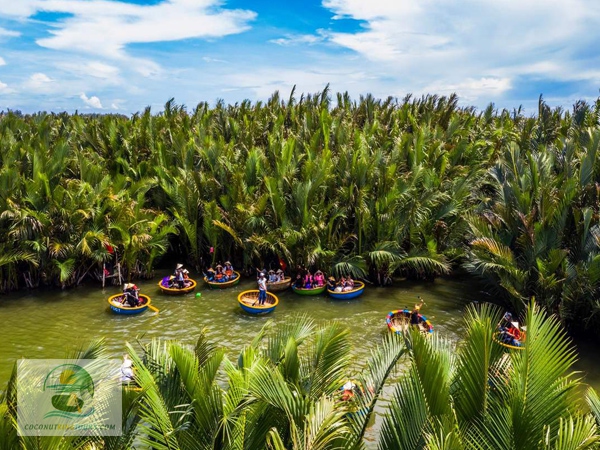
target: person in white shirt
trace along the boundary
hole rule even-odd
[[[267,285],[265,276],[263,272],[261,272],[259,276],[258,283],[259,295],[258,302],[259,300],[259,305],[264,305],[265,302],[267,298]]]

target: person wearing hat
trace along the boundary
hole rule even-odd
[[[269,274],[268,281],[270,283],[278,282],[279,280],[274,270],[269,270]]]
[[[217,282],[222,282],[226,281],[224,272],[223,271],[223,266],[219,264],[216,267],[216,271],[215,278]]]
[[[334,291],[336,287],[336,281],[334,277],[332,276],[330,276],[327,281],[327,289],[331,291]]]
[[[214,281],[215,277],[215,273],[214,268],[213,270],[211,266],[207,269],[207,273],[205,274],[207,281],[211,282]]]
[[[280,282],[285,281],[285,275],[282,269],[278,269],[276,272],[277,280],[278,281]]]
[[[419,296],[418,298],[420,302],[416,304],[410,314],[410,324],[412,325],[416,325],[418,326],[421,320],[420,314],[420,310],[425,303],[423,299]]]
[[[132,283],[125,283],[123,291],[124,297],[124,302],[131,307],[136,307],[139,303],[139,291],[136,286]]]
[[[176,267],[175,272],[175,280],[179,289],[183,289],[185,286],[184,279],[185,281],[184,273],[183,264],[178,263]]]
[[[319,270],[315,273],[314,278],[314,282],[318,287],[322,287],[325,283],[325,279],[324,275],[322,271]]]
[[[133,368],[133,364],[131,360],[126,353],[123,357],[123,362],[121,366],[121,381],[124,383],[129,383],[133,381],[134,375]]]
[[[259,275],[258,282],[257,281],[258,285],[259,294],[258,301],[259,305],[264,305],[265,301],[266,303],[267,296],[266,291],[267,293],[267,285],[265,275],[262,271]]]
[[[235,276],[234,271],[234,270],[230,261],[226,261],[224,265],[225,265],[224,270],[226,276],[228,280],[233,280]]]

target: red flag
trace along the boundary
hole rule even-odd
[[[280,257],[279,259],[279,263],[282,270],[285,271],[287,267],[287,265],[284,260]]]
[[[111,254],[115,253],[114,252],[114,248],[109,244],[105,244],[105,247],[107,251]]]

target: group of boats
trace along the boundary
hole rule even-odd
[[[256,315],[261,314],[267,314],[273,312],[279,303],[279,298],[273,293],[285,291],[291,287],[294,293],[303,296],[312,296],[321,295],[326,291],[331,298],[338,300],[346,300],[356,298],[363,294],[366,284],[360,281],[355,281],[353,289],[342,291],[336,290],[331,284],[327,285],[310,287],[298,287],[292,284],[292,277],[286,277],[282,280],[267,283],[266,299],[261,303],[259,299],[259,290],[247,290],[240,293],[237,298],[239,306],[247,313]],[[386,317],[386,324],[389,330],[397,334],[405,333],[412,327],[416,327],[422,334],[433,334],[434,326],[426,316],[420,313],[420,309],[424,302],[419,298],[422,303],[415,305],[414,310],[402,309],[390,311]],[[526,327],[519,327],[518,323],[512,321],[512,317],[508,312],[499,324],[494,335],[494,341],[505,348],[511,349],[522,350],[526,339]],[[116,294],[108,298],[108,302],[112,311],[117,314],[128,315],[139,314],[149,309],[158,310],[152,306],[150,296],[139,293],[138,306],[130,306],[125,303],[125,294]],[[197,288],[197,282],[187,277],[182,287],[167,284],[163,278],[158,284],[159,289],[164,293],[170,295],[179,295],[192,292]],[[205,277],[204,281],[211,289],[226,289],[237,285],[241,278],[239,272],[234,272],[235,277],[227,281],[210,281]]]

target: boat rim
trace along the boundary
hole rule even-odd
[[[242,305],[252,308],[257,309],[268,309],[273,308],[277,306],[279,302],[279,298],[274,294],[270,292],[266,291],[268,296],[272,296],[275,300],[275,302],[271,304],[265,305],[258,305],[252,306],[242,301],[242,296],[243,296],[250,293],[259,293],[259,290],[249,290],[241,292],[238,296],[238,302]]]
[[[197,286],[197,282],[193,279],[190,278],[187,280],[192,282],[192,284],[191,285],[183,288],[169,288],[162,285],[162,280],[158,282],[158,286],[164,291],[171,292],[181,292],[187,290],[193,289]]]
[[[148,300],[145,304],[134,307],[126,306],[118,306],[113,304],[112,301],[115,298],[123,296],[122,292],[121,294],[116,294],[109,297],[108,300],[109,305],[114,307],[119,308],[126,310],[137,310],[141,309],[146,308],[151,304],[151,297],[145,294],[139,294],[139,297],[144,297]]]
[[[209,282],[206,276],[203,278],[206,283],[210,285],[223,286],[225,286],[232,283],[237,282],[240,280],[241,275],[238,271],[234,271],[234,274],[238,274],[237,275],[235,279],[224,282],[210,281]]]
[[[338,295],[343,295],[350,294],[356,292],[365,288],[365,283],[361,281],[356,281],[355,284],[361,283],[360,284],[362,285],[360,287],[356,287],[353,289],[349,291],[338,291],[327,289],[328,293],[330,293]]]

